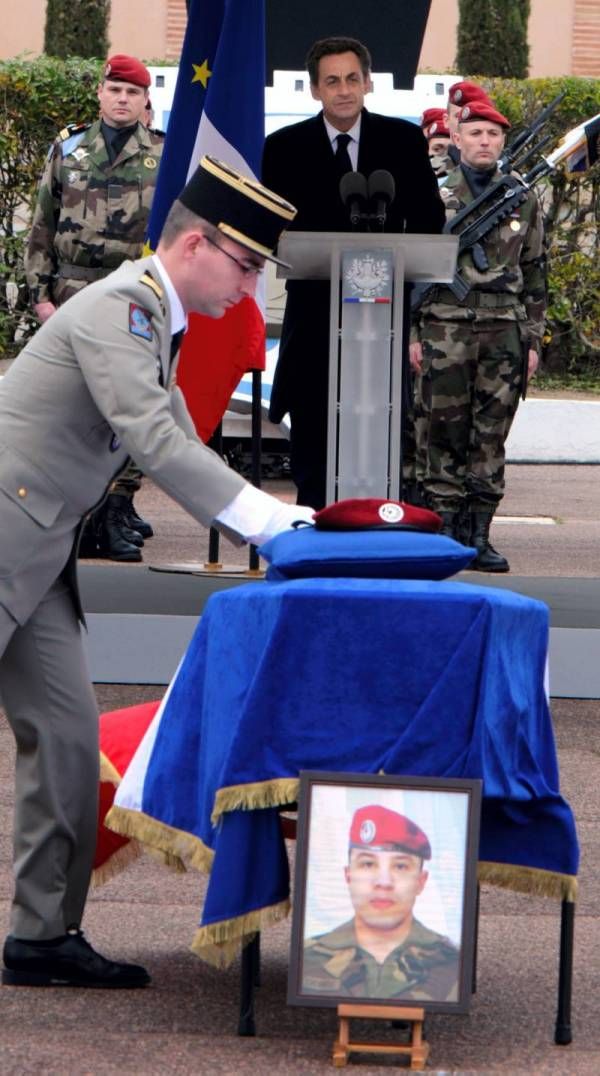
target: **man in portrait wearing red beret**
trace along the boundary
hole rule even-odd
[[[458,1000],[460,953],[449,939],[423,925],[414,915],[415,902],[424,889],[429,876],[424,864],[432,855],[429,839],[420,827],[405,816],[378,804],[357,809],[350,825],[348,862],[344,870],[349,896],[354,909],[353,918],[335,929],[307,940],[304,946],[302,992],[351,998],[409,999],[442,1002]]]
[[[509,562],[490,543],[490,523],[504,494],[505,444],[522,393],[537,367],[544,325],[546,294],[543,221],[537,196],[524,186],[522,200],[493,225],[477,246],[460,252],[457,267],[469,291],[460,301],[449,287],[439,284],[428,290],[413,324],[410,358],[415,374],[418,419],[415,423],[418,473],[427,505],[443,518],[442,532],[478,549],[470,569],[494,573],[509,572]],[[451,172],[440,191],[448,220],[503,179],[499,164],[510,123],[487,99],[480,97],[461,107],[456,140],[461,164]]]
[[[67,125],[52,144],[39,188],[25,260],[26,275],[33,309],[42,324],[51,317],[60,305],[91,282],[103,278],[126,261],[141,257],[164,144],[164,133],[145,127],[144,118],[151,78],[148,68],[132,55],[116,54],[107,59],[97,92],[100,110],[97,122]],[[86,555],[128,562],[141,560],[143,539],[152,536],[151,526],[139,517],[133,508],[133,495],[140,487],[141,472],[132,463],[86,531]]]

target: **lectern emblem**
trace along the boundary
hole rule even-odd
[[[383,259],[377,259],[368,253],[363,257],[353,259],[345,274],[345,280],[350,289],[356,294],[366,298],[372,298],[382,294],[390,280],[389,269],[389,263]]]

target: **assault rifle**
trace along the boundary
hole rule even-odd
[[[499,161],[499,166],[504,173],[508,173],[513,169],[522,167],[524,160],[529,158],[550,140],[551,136],[547,136],[542,143],[532,144],[553,113],[566,96],[566,91],[563,91],[554,98],[535,118],[529,126],[519,133],[511,144],[506,148]]]
[[[443,230],[444,234],[457,235],[459,240],[457,258],[466,250],[470,250],[474,266],[482,272],[489,268],[489,264],[482,241],[496,225],[511,214],[515,208],[525,201],[530,189],[527,179],[512,175],[503,175],[488,185],[485,191],[447,221]],[[442,286],[450,289],[458,301],[464,301],[471,287],[457,270],[452,281]],[[420,306],[429,292],[438,285],[427,284],[413,288],[412,304],[414,309]]]

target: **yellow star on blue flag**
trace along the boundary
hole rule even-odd
[[[208,81],[213,72],[208,69],[208,60],[204,60],[204,62],[200,65],[193,63],[192,66],[194,70],[194,75],[191,83],[200,82],[205,90],[206,89]]]

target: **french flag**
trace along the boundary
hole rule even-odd
[[[168,210],[206,153],[258,180],[264,135],[265,27],[264,0],[191,0],[173,103],[148,230],[148,250],[155,250]],[[248,297],[218,320],[192,313],[181,350],[177,379],[201,439],[208,440],[220,421],[235,388],[246,371],[265,368],[264,288],[255,300]]]

